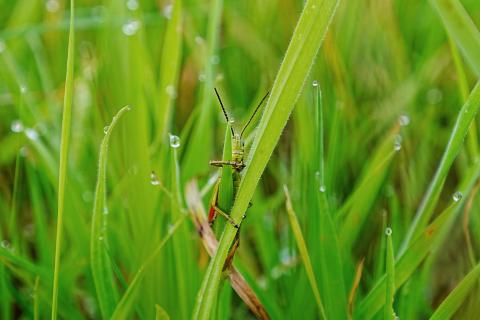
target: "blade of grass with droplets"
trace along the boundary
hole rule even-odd
[[[353,245],[361,231],[361,228],[371,212],[371,208],[375,200],[379,193],[395,154],[395,145],[399,126],[395,126],[392,130],[384,139],[373,153],[369,162],[366,166],[358,185],[340,210],[337,216],[341,224],[340,231],[338,232],[340,243],[348,247]]]
[[[52,320],[57,319],[58,297],[58,285],[60,269],[60,258],[62,243],[63,217],[66,179],[71,121],[71,115],[73,95],[74,75],[74,51],[75,41],[74,18],[74,0],[70,0],[70,22],[68,47],[64,101],[61,136],[59,171],[58,184],[57,222],[56,231],[55,252],[52,300],[52,309],[51,316]]]
[[[430,318],[430,320],[435,320],[450,319],[455,313],[462,304],[467,297],[469,292],[478,284],[478,279],[480,276],[480,264],[477,264],[463,279],[455,288],[444,300],[436,310]]]
[[[288,216],[292,230],[294,236],[307,274],[308,279],[314,295],[317,306],[323,319],[327,319],[325,311],[317,284],[317,282],[312,265],[309,253],[295,212],[292,205],[288,189],[285,184],[284,189],[286,200],[286,208]]]
[[[167,234],[160,242],[151,253],[151,254],[147,259],[140,267],[134,276],[131,282],[116,307],[112,315],[111,319],[129,319],[132,307],[138,294],[139,286],[141,282],[145,275],[145,271],[153,262],[164,246],[172,236],[185,219],[186,216],[183,216],[170,228]]]
[[[99,163],[96,188],[95,192],[93,213],[92,220],[92,228],[90,242],[90,260],[93,278],[101,313],[103,318],[110,318],[115,308],[117,296],[116,287],[114,283],[113,274],[110,261],[106,252],[107,238],[107,234],[105,229],[106,223],[106,217],[105,213],[106,207],[106,175],[107,165],[108,145],[109,139],[114,128],[120,118],[130,107],[126,106],[119,110],[109,126],[101,143],[98,163]]]
[[[413,239],[424,229],[432,215],[435,207],[438,201],[439,196],[448,173],[463,144],[465,137],[472,122],[480,106],[480,82],[475,85],[471,92],[468,99],[459,112],[457,119],[450,135],[449,140],[437,169],[425,195],[424,196],[413,221],[409,228],[402,247],[401,252],[408,247],[409,243]]]
[[[385,296],[384,315],[383,319],[389,319],[394,320],[395,314],[393,307],[395,288],[395,264],[393,248],[392,239],[392,228],[388,228],[384,231],[387,238],[386,245],[386,260],[385,258],[386,266],[386,287]]]
[[[460,1],[456,0],[430,0],[431,5],[436,9],[447,29],[457,44],[477,75],[480,76],[480,33]]]
[[[395,288],[397,289],[408,280],[428,254],[434,251],[445,232],[445,226],[451,225],[449,222],[453,220],[458,213],[462,205],[465,200],[465,196],[447,208],[412,242],[407,249],[396,258],[395,267]],[[376,312],[385,304],[386,276],[381,277],[370,291],[358,305],[355,314],[355,319],[369,319],[375,316]],[[462,181],[458,189],[463,190],[465,195],[469,193],[480,174],[480,164],[477,164],[466,172],[464,181]]]
[[[199,173],[203,173],[207,171],[207,167],[205,165],[208,161],[211,154],[213,137],[211,122],[212,104],[215,75],[215,65],[214,60],[217,54],[220,35],[220,29],[223,5],[223,0],[214,0],[210,7],[211,8],[209,16],[207,36],[207,50],[204,62],[204,76],[205,78],[200,95],[201,101],[197,108],[200,107],[200,111],[196,123],[193,128],[191,138],[184,153],[183,164],[183,168],[182,177],[190,178]]]
[[[328,27],[333,17],[339,1],[335,0],[311,0],[306,2],[305,6],[291,40],[274,84],[263,115],[258,126],[257,132],[238,191],[231,215],[232,219],[239,222],[247,209],[258,182],[265,168],[286,124],[316,56]],[[213,259],[210,263],[213,267],[205,274],[201,290],[206,295],[201,306],[197,306],[199,319],[208,319],[212,312],[212,308],[216,300],[223,267],[230,247],[237,231],[232,225],[227,224],[220,240],[218,249]]]
[[[173,6],[171,19],[167,23],[163,48],[160,66],[160,84],[158,106],[161,110],[158,114],[159,119],[157,131],[156,144],[168,140],[166,135],[169,130],[169,126],[171,119],[174,102],[177,95],[177,83],[179,77],[182,53],[182,26],[183,22],[182,13],[182,0],[175,0]]]

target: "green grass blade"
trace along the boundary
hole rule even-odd
[[[391,228],[388,228],[384,231],[387,237],[386,254],[386,285],[385,300],[386,302],[384,308],[384,319],[388,319],[395,320],[395,313],[393,307],[394,298],[395,290],[395,264],[393,248],[392,239],[392,232]]]
[[[162,307],[157,304],[155,307],[156,311],[156,315],[155,319],[158,320],[169,320],[170,318],[168,314]]]
[[[480,83],[477,83],[471,92],[467,101],[459,112],[455,125],[453,129],[439,165],[425,195],[424,196],[413,221],[409,229],[403,244],[403,249],[406,249],[411,240],[415,238],[424,228],[430,219],[433,213],[447,175],[462,146],[470,125],[472,122],[480,106]]]
[[[458,201],[452,204],[441,213],[410,245],[396,260],[395,265],[395,288],[397,289],[407,281],[427,255],[435,250],[445,234],[445,227],[451,226],[451,222],[455,217],[465,200],[465,196]],[[380,309],[385,304],[386,277],[385,275],[379,279],[375,285],[360,303],[355,314],[357,319],[371,319]],[[463,194],[465,195],[469,193],[473,185],[480,175],[480,164],[477,164],[465,173],[465,179],[460,185],[459,190],[464,190]]]
[[[460,1],[456,0],[430,0],[431,5],[436,9],[447,29],[452,36],[466,58],[477,75],[480,76],[480,33]]]
[[[134,276],[133,279],[117,305],[112,315],[111,319],[128,319],[130,315],[131,310],[139,291],[139,286],[141,282],[145,275],[146,269],[151,265],[162,249],[175,232],[185,219],[186,216],[183,216],[169,229],[167,234],[160,242],[151,253],[147,260],[142,264]]]
[[[57,208],[58,208],[56,233],[55,250],[54,269],[51,318],[53,320],[57,319],[58,298],[58,286],[60,267],[60,259],[62,243],[63,217],[66,179],[70,133],[74,79],[74,53],[75,41],[74,18],[74,0],[70,0],[70,26],[68,48],[64,102],[61,137],[58,189],[58,201]]]
[[[95,193],[92,223],[92,231],[90,241],[90,251],[91,267],[93,278],[101,313],[104,319],[110,318],[116,305],[116,287],[114,283],[113,274],[110,261],[106,249],[107,242],[106,223],[106,175],[107,165],[108,145],[109,139],[114,128],[120,118],[125,112],[131,109],[127,106],[119,110],[117,114],[113,119],[106,132],[100,147],[99,163],[96,188]]]
[[[274,84],[257,132],[239,188],[232,211],[231,216],[234,221],[240,221],[247,209],[258,182],[265,168],[286,124],[316,56],[328,27],[333,17],[338,4],[338,0],[311,0],[306,2],[304,9],[295,30]],[[201,305],[198,319],[208,319],[211,315],[213,306],[217,298],[222,269],[230,247],[237,231],[232,225],[227,224],[220,240],[219,246],[214,258],[210,263],[212,265],[211,272],[206,274],[202,286],[205,296],[202,307]]]
[[[480,276],[480,264],[477,264],[463,279],[455,288],[445,299],[435,311],[429,320],[435,320],[450,319],[461,305],[466,298],[468,294],[478,283],[478,279]]]
[[[284,189],[286,200],[286,208],[291,227],[307,274],[308,279],[310,283],[315,299],[318,308],[323,319],[327,319],[324,307],[317,284],[317,282],[312,265],[309,253],[295,212],[292,205],[288,189],[285,184]]]
[[[177,93],[177,84],[180,71],[182,52],[182,27],[183,23],[182,12],[182,0],[175,0],[173,5],[172,14],[172,18],[168,21],[166,31],[162,54],[160,69],[160,84],[158,105],[161,111],[158,114],[159,118],[157,132],[157,143],[168,140],[166,134],[170,130],[169,125],[171,120],[172,112]]]

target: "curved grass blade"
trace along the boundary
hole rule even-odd
[[[305,6],[291,40],[272,89],[271,94],[260,122],[247,164],[238,191],[231,214],[232,219],[238,223],[247,209],[256,187],[285,126],[301,91],[321,44],[328,27],[333,17],[339,0],[311,0],[306,2]],[[202,305],[198,306],[198,319],[209,319],[211,315],[213,306],[217,297],[223,267],[230,247],[234,239],[237,230],[233,225],[227,224],[220,241],[219,246],[214,258],[210,263],[213,267],[209,268],[211,272],[205,274],[201,289],[205,295]]]
[[[447,175],[462,146],[470,125],[472,122],[480,106],[480,82],[478,82],[472,90],[468,99],[459,112],[455,125],[452,131],[447,145],[433,179],[429,186],[427,191],[418,209],[414,219],[409,229],[403,244],[401,252],[408,247],[409,243],[424,229],[432,215]]]
[[[168,314],[162,307],[157,304],[155,307],[156,309],[156,315],[155,319],[158,320],[170,320],[170,318]]]
[[[477,264],[463,279],[449,295],[445,299],[435,311],[429,320],[435,320],[450,319],[458,309],[461,305],[467,296],[471,289],[473,289],[478,282],[477,280],[480,276],[480,264]]]
[[[296,215],[294,211],[288,189],[286,185],[284,185],[284,189],[286,200],[286,207],[289,219],[294,236],[296,240],[299,251],[302,258],[309,281],[318,307],[321,315],[323,319],[327,319],[325,311],[320,294],[311,261],[305,241]]]
[[[57,206],[58,210],[56,232],[54,270],[52,300],[52,309],[51,316],[52,320],[57,319],[58,297],[58,286],[60,267],[60,257],[62,242],[63,218],[65,191],[66,178],[71,121],[71,115],[73,95],[74,73],[74,47],[75,43],[74,20],[74,0],[70,0],[70,26],[68,46],[64,102],[61,136],[60,156],[58,186],[58,202]]]
[[[106,211],[106,176],[108,145],[109,139],[114,128],[120,118],[126,111],[130,110],[129,105],[119,110],[113,119],[103,139],[100,147],[99,164],[95,194],[92,222],[92,230],[90,242],[90,250],[91,266],[93,278],[101,313],[104,319],[110,318],[116,305],[117,293],[110,262],[106,248],[107,235],[105,230],[106,220],[105,209]]]

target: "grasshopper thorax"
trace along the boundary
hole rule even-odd
[[[240,134],[236,133],[235,132],[232,138],[232,161],[241,164],[243,164],[244,154],[244,143]]]

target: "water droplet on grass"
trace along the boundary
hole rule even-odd
[[[104,134],[107,134],[110,126],[108,125],[104,127],[103,130]]]
[[[180,138],[178,136],[174,135],[171,135],[170,133],[170,145],[172,148],[176,148],[180,147]]]
[[[441,90],[437,88],[431,88],[427,93],[427,102],[432,105],[437,104],[441,102],[443,98],[443,94]]]
[[[314,80],[312,84],[313,87],[318,87],[319,84],[317,80]]]
[[[137,0],[128,0],[126,5],[129,10],[134,11],[138,9],[139,5]]]
[[[23,122],[22,124],[21,120],[14,120],[11,124],[11,131],[15,133],[19,133],[23,131],[24,129]]]
[[[388,227],[385,229],[385,233],[387,236],[391,236],[393,231],[392,230],[390,227]]]
[[[326,191],[326,187],[323,185],[322,184],[319,188],[319,191],[323,193]]]
[[[204,82],[206,78],[206,77],[204,73],[200,73],[198,77],[198,79],[200,82]]]
[[[26,136],[31,140],[38,140],[39,136],[37,131],[31,128],[27,128],[25,131]]]
[[[125,35],[130,36],[134,35],[138,30],[140,27],[140,21],[136,20],[131,20],[127,22],[122,26],[122,31]]]
[[[174,86],[173,85],[169,85],[165,87],[167,88],[165,89],[167,94],[171,99],[175,99],[177,96],[176,90]]]
[[[157,176],[156,176],[155,172],[152,171],[150,175],[150,183],[153,185],[160,185],[160,181],[159,181]]]
[[[58,11],[60,7],[58,0],[49,0],[45,2],[45,7],[48,12],[53,13]]]
[[[5,239],[6,240],[2,240],[0,244],[1,247],[5,249],[9,250],[11,249],[11,245],[9,241]]]
[[[399,121],[400,126],[407,126],[410,122],[410,118],[406,115],[405,114],[400,116],[398,121]]]
[[[173,6],[172,4],[168,4],[164,6],[162,11],[164,16],[166,17],[164,18],[171,19],[172,16]]]
[[[398,151],[397,152],[401,150],[402,136],[400,135],[396,135],[394,139],[394,151]]]
[[[462,199],[463,195],[460,191],[456,191],[458,192],[455,192],[452,198],[453,198],[454,202],[458,202]]]

